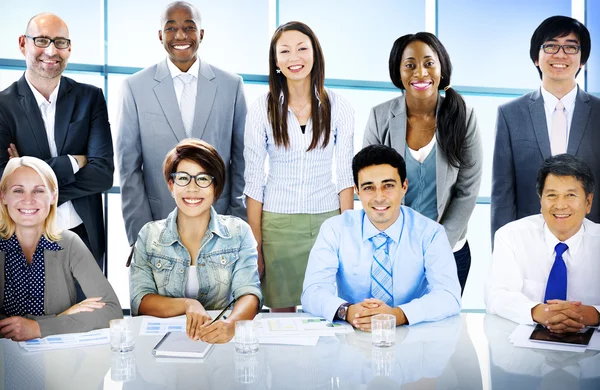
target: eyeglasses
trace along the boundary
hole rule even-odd
[[[70,46],[71,40],[66,38],[57,38],[53,39],[46,37],[33,37],[28,35],[24,35],[25,37],[33,40],[35,46],[41,48],[47,48],[52,43],[54,43],[55,48],[59,50],[68,49]]]
[[[170,175],[176,185],[183,187],[189,185],[193,177],[198,186],[202,188],[207,188],[213,183],[214,177],[205,173],[201,173],[195,176],[193,176],[186,172],[175,172]]]
[[[546,54],[555,54],[559,52],[562,47],[564,53],[568,55],[573,55],[579,53],[581,46],[577,45],[568,45],[548,44],[545,44],[541,45],[541,49],[543,49]]]

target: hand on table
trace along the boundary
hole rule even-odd
[[[408,323],[403,311],[398,307],[392,308],[379,299],[373,298],[366,298],[364,301],[351,306],[360,306],[351,310],[349,310],[347,319],[354,327],[364,331],[371,331],[371,316],[378,314],[388,314],[396,316],[396,326]]]
[[[212,319],[201,304],[201,303],[194,299],[188,299],[186,302],[186,333],[190,338],[197,341],[200,337],[201,328],[204,326],[209,324],[212,320]]]
[[[559,333],[578,332],[586,326],[593,326],[598,324],[600,315],[596,309],[592,306],[584,305],[579,301],[549,300],[546,305],[541,304],[535,307],[532,311],[534,321],[540,323],[548,328],[551,332]]]
[[[0,334],[5,338],[15,341],[25,341],[41,337],[41,333],[39,325],[35,320],[26,319],[26,318],[18,316],[14,316],[0,320]]]
[[[199,339],[205,342],[214,344],[227,343],[234,337],[235,333],[235,323],[227,319],[221,319],[212,324],[204,326],[199,330]]]
[[[82,312],[92,312],[96,309],[100,309],[104,307],[105,303],[100,301],[103,297],[91,297],[93,298],[88,298],[72,306],[68,309],[57,315],[70,315]]]

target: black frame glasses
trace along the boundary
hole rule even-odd
[[[572,44],[561,45],[557,44],[543,44],[539,47],[547,54],[557,54],[562,47],[563,52],[567,55],[574,55],[579,53],[581,46]]]
[[[214,177],[210,175],[205,173],[201,173],[197,175],[193,176],[186,172],[175,172],[170,175],[172,179],[175,184],[181,187],[185,187],[191,183],[193,177],[197,186],[201,188],[207,188],[214,182]],[[181,184],[180,182],[181,178],[182,179],[188,182]]]
[[[41,48],[45,48],[49,47],[52,42],[57,50],[64,50],[69,48],[72,40],[65,38],[57,38],[53,39],[46,37],[41,36],[35,37],[30,36],[25,34],[24,36],[27,38],[32,39],[35,46]]]

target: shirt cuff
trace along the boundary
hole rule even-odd
[[[70,159],[72,165],[73,173],[76,174],[80,169],[77,161],[72,155],[68,155],[68,156]]]
[[[264,186],[258,186],[248,185],[248,183],[246,183],[246,187],[245,187],[243,195],[261,203],[264,203]]]

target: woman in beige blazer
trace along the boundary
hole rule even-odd
[[[34,157],[12,158],[6,165],[0,184],[0,337],[21,341],[55,334],[81,332],[108,327],[111,319],[122,318],[122,311],[114,291],[100,270],[92,255],[78,236],[70,231],[60,231],[56,224],[58,189],[56,176],[48,164]],[[76,302],[75,280],[88,298],[81,302]]]
[[[404,95],[381,104],[372,109],[364,135],[363,147],[372,144],[381,144],[395,148],[405,158],[407,166],[408,191],[404,200],[407,205],[444,226],[455,256],[459,281],[463,291],[470,267],[471,256],[466,236],[468,222],[476,204],[482,173],[482,145],[475,115],[471,108],[466,107],[464,100],[450,85],[452,67],[449,56],[441,42],[433,34],[421,32],[403,36],[397,39],[390,54],[389,69],[392,82],[403,91]],[[441,90],[445,91],[445,98],[439,94]]]

